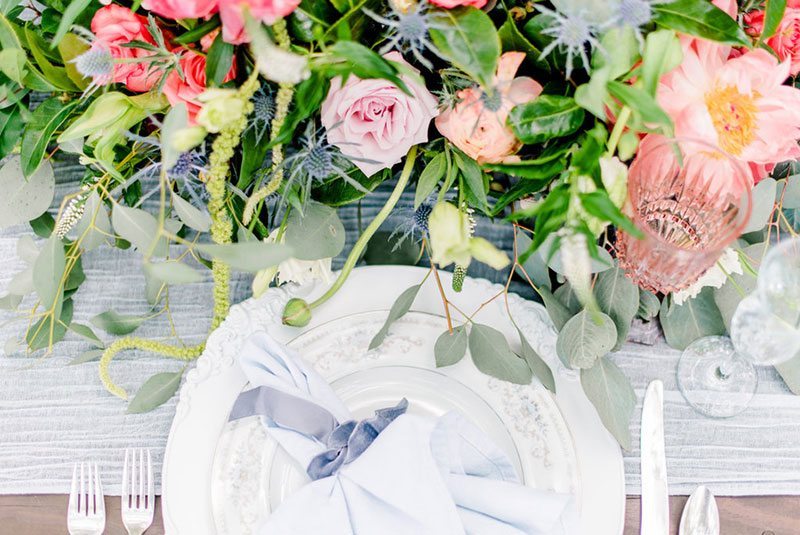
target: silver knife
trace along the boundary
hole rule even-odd
[[[679,535],[720,535],[720,523],[718,510],[714,495],[704,486],[700,485],[692,494],[689,498],[683,510],[679,527]]]
[[[655,380],[648,385],[644,398],[642,413],[641,432],[641,484],[642,488],[641,503],[641,535],[669,535],[669,498],[666,467],[663,418],[663,383],[659,380]]]

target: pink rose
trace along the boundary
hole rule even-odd
[[[766,44],[774,50],[781,60],[789,60],[791,64],[791,75],[797,75],[800,71],[800,9],[787,7],[776,32],[773,36],[766,40]],[[759,36],[763,30],[765,12],[760,10],[747,13],[744,18],[747,27],[747,33],[753,36]]]
[[[301,0],[219,0],[220,15],[223,28],[223,37],[225,41],[234,44],[239,44],[250,41],[244,29],[244,21],[242,9],[246,7],[253,18],[271,26],[277,19],[290,15],[298,6]]]
[[[514,106],[534,100],[542,91],[542,86],[529,77],[514,77],[525,56],[523,52],[507,52],[502,55],[499,61],[493,86],[499,100],[497,109],[493,111],[486,106],[482,90],[476,87],[460,90],[457,95],[460,100],[454,107],[443,112],[436,120],[436,126],[440,133],[470,157],[481,163],[497,163],[508,159],[518,151],[522,145],[506,122],[509,112]]]
[[[339,148],[365,175],[370,176],[401,161],[412,146],[427,141],[430,121],[437,115],[437,100],[426,88],[411,77],[400,76],[411,92],[410,96],[388,81],[381,79],[369,79],[363,80],[351,75],[343,86],[340,77],[333,80],[328,94],[321,108],[321,121],[327,132],[328,140]],[[396,52],[391,52],[383,57],[414,69]]]
[[[151,53],[142,49],[120,46],[135,40],[156,44],[147,29],[147,19],[134,13],[129,9],[115,4],[111,4],[100,9],[95,14],[91,23],[91,28],[96,37],[94,47],[101,46],[107,49],[115,60],[126,60],[149,56]],[[151,68],[151,64],[145,63],[115,62],[112,79],[106,81],[94,80],[102,85],[111,82],[124,84],[130,90],[136,92],[146,92],[158,81],[160,73]]]
[[[206,56],[190,49],[186,49],[181,56],[180,66],[184,76],[183,80],[177,70],[170,72],[164,85],[163,91],[169,102],[173,106],[179,103],[184,103],[187,109],[190,125],[194,125],[196,116],[202,106],[196,97],[206,90]],[[234,78],[236,74],[235,62],[223,81],[228,81]]]
[[[465,6],[471,6],[480,9],[484,7],[487,4],[488,0],[429,0],[430,3],[439,7],[447,9],[451,9],[456,7]]]
[[[142,8],[167,18],[175,20],[180,19],[189,19],[204,18],[217,11],[219,0],[142,0]]]

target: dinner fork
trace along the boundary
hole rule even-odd
[[[105,527],[106,520],[103,494],[97,464],[94,464],[94,474],[92,468],[92,464],[82,462],[78,471],[78,463],[74,465],[72,481],[68,507],[68,530],[71,535],[101,535]]]
[[[140,448],[138,452],[138,462],[136,450],[126,449],[123,476],[121,504],[121,511],[123,523],[129,535],[141,535],[151,526],[154,514],[154,485],[150,451],[146,449],[146,483],[147,489],[145,495],[145,450]]]

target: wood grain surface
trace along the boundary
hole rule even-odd
[[[721,535],[800,535],[800,496],[786,497],[717,498],[721,519]],[[0,535],[50,535],[66,533],[66,512],[68,497],[64,495],[0,495]],[[120,501],[118,497],[106,497],[107,520],[105,535],[126,535],[120,516]],[[630,497],[627,501],[625,535],[639,535],[639,497]],[[672,534],[676,534],[680,515],[687,497],[671,497]],[[164,535],[159,499],[156,510],[156,520],[146,535]],[[605,535],[601,534],[583,534],[588,535]]]

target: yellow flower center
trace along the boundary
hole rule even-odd
[[[760,96],[756,93],[750,94],[741,94],[735,86],[718,86],[705,95],[705,102],[714,127],[718,135],[720,147],[729,154],[737,156],[754,140],[756,131],[756,119],[757,107],[754,101]]]

